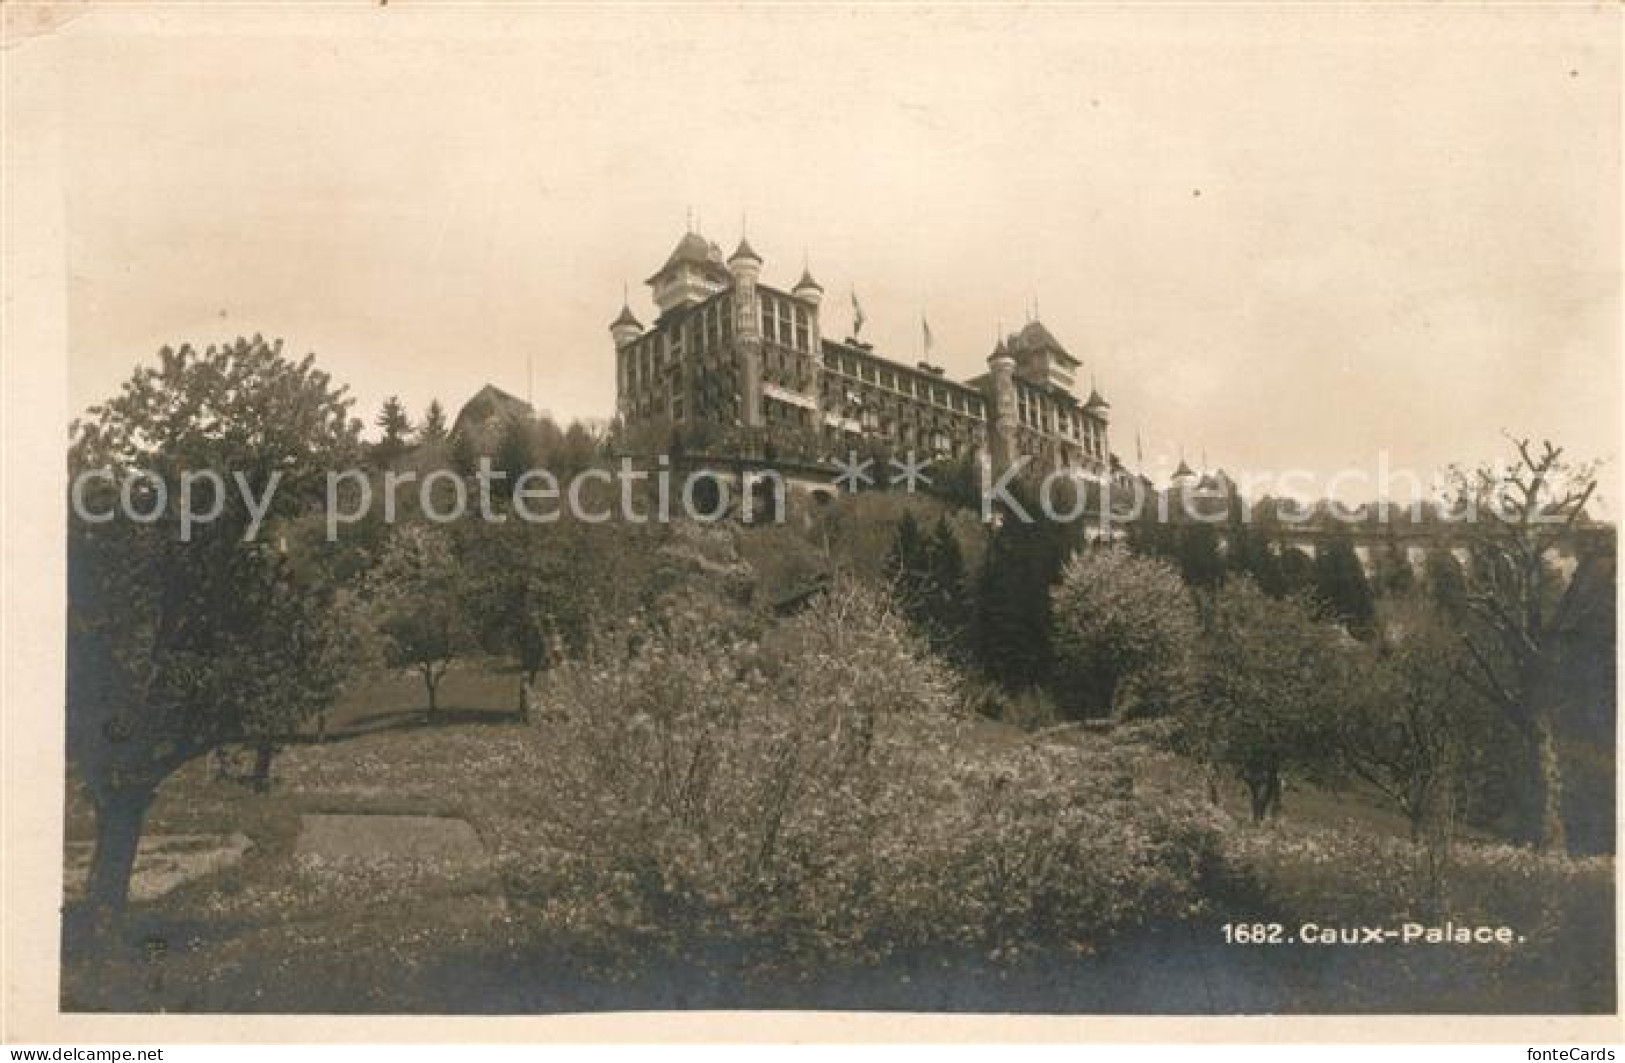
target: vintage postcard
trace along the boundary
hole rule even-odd
[[[1617,1038],[1617,531],[1621,502],[1621,14],[1618,5],[376,4],[8,4],[5,8],[5,1038],[26,1043],[631,1039],[1475,1040],[1583,1045]]]

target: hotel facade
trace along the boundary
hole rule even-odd
[[[1082,401],[1074,394],[1081,364],[1038,319],[999,339],[987,359],[988,371],[964,382],[949,379],[939,367],[886,357],[854,336],[840,341],[826,336],[821,318],[824,290],[806,269],[788,290],[763,282],[763,259],[744,239],[725,261],[718,245],[691,231],[683,236],[660,269],[647,279],[656,313],[646,328],[626,304],[609,327],[615,347],[618,416],[629,437],[711,456],[816,465],[853,451],[907,453],[943,460],[986,458],[998,470],[1025,455],[1038,470],[1070,469],[1085,477],[1104,479],[1118,469],[1109,446],[1109,404],[1094,390]]]

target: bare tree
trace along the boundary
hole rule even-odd
[[[1517,459],[1506,466],[1455,471],[1456,517],[1464,520],[1471,554],[1464,603],[1470,619],[1460,634],[1469,662],[1462,674],[1526,736],[1530,751],[1529,775],[1533,786],[1528,836],[1541,849],[1563,851],[1567,843],[1562,811],[1562,775],[1556,739],[1556,653],[1560,636],[1570,626],[1590,589],[1589,567],[1583,563],[1588,545],[1585,510],[1597,487],[1595,464],[1566,462],[1562,448],[1544,440],[1538,446],[1526,439],[1512,439]],[[1566,557],[1579,560],[1572,576],[1565,581],[1558,562]]]
[[[1448,824],[1474,738],[1484,730],[1486,706],[1459,674],[1466,656],[1446,618],[1413,599],[1388,605],[1382,643],[1354,657],[1336,733],[1339,765],[1378,791],[1409,821],[1412,842],[1433,841],[1440,826]]]

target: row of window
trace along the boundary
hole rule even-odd
[[[983,415],[981,398],[966,394],[960,389],[922,379],[866,360],[825,351],[823,364],[828,369],[864,383],[873,384],[897,393],[902,396],[927,401],[951,410],[978,417]]]

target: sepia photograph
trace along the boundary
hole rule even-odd
[[[1132,1020],[1114,1036],[1182,1043],[1248,1018],[1249,1040],[1366,1041],[1406,1016],[1410,1040],[1617,1041],[1617,540],[1621,479],[1621,8],[1605,4],[464,4],[8,3],[4,16],[5,1040],[42,1045],[323,1040],[424,1041],[405,1018],[638,1018],[639,1040],[694,1035],[684,1015],[798,1016],[765,1039],[838,1039],[869,1015],[871,1039],[1092,1040],[1090,1021]]]

